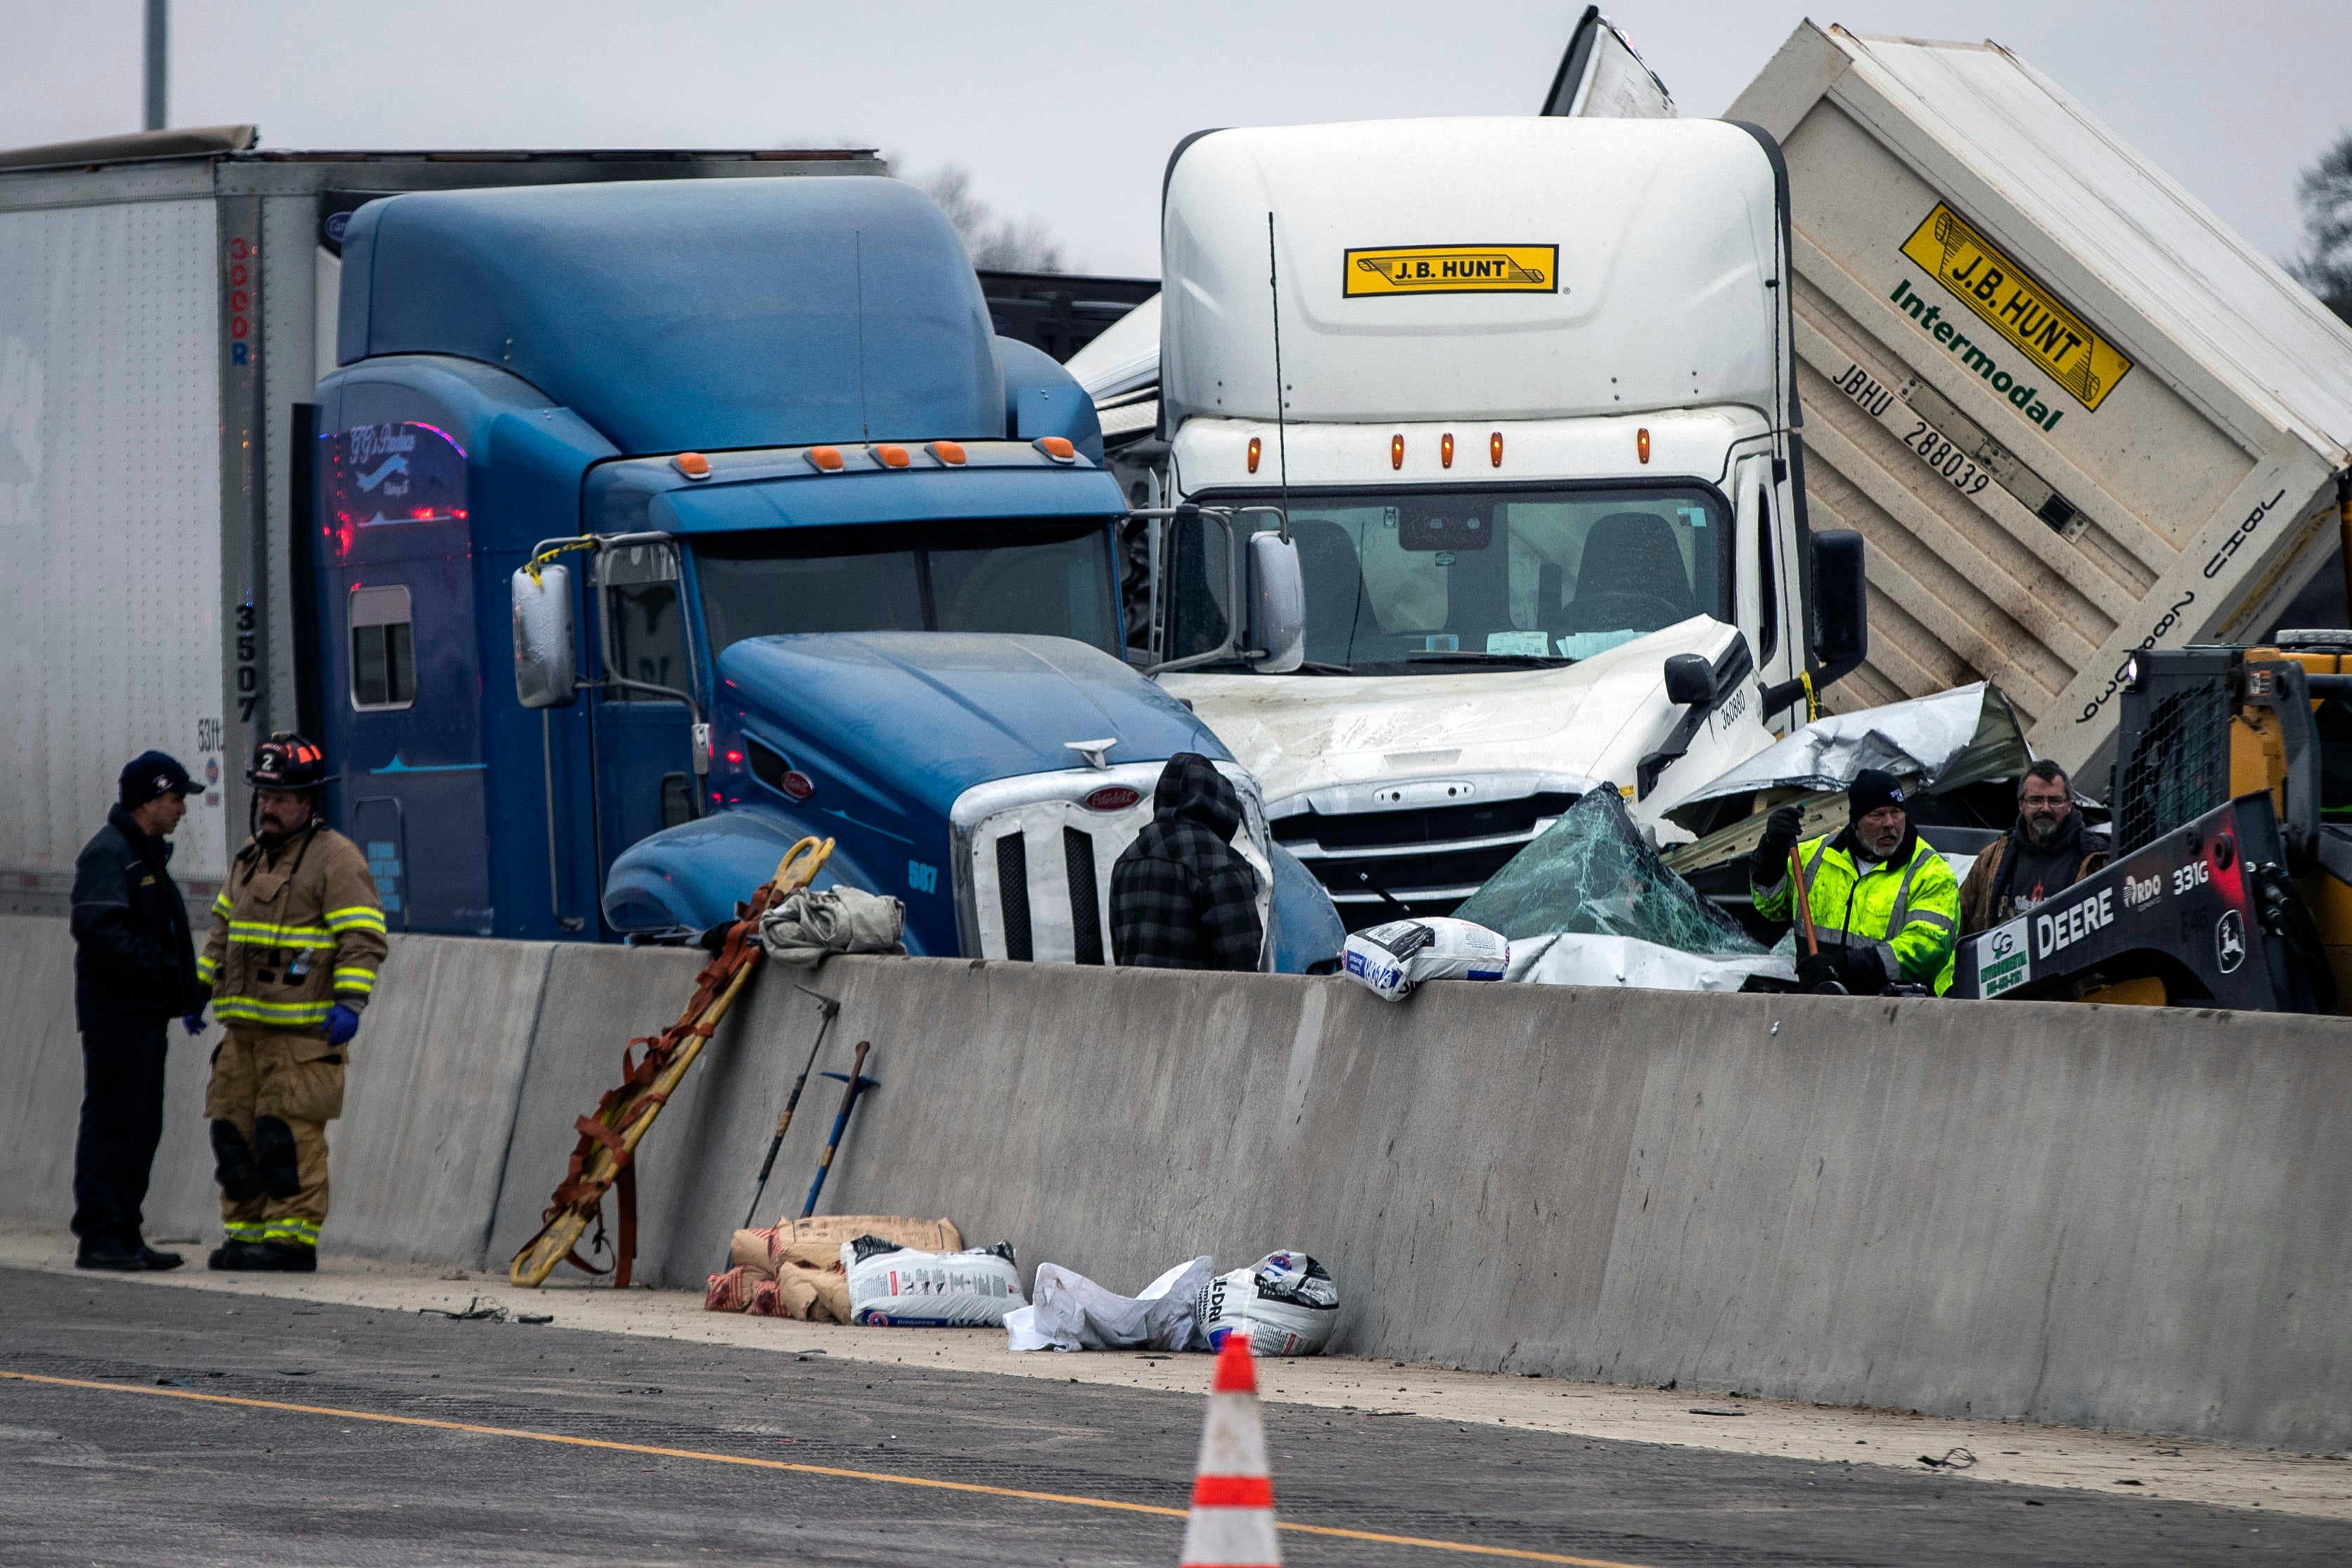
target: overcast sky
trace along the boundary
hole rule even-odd
[[[593,0],[413,0],[362,5],[345,0],[175,0],[172,52],[172,123],[257,122],[267,146],[302,148],[876,145],[920,171],[955,161],[971,169],[978,193],[1013,216],[1041,218],[1083,270],[1157,274],[1156,208],[1165,156],[1181,135],[1202,126],[1536,110],[1581,4],[1499,0],[1466,6],[1388,0],[955,5],[877,0],[852,6],[668,0],[658,5]],[[2154,0],[1826,1],[1811,15],[1864,32],[2002,42],[2023,55],[2268,253],[2283,256],[2298,244],[2295,175],[2352,120],[2352,3],[2249,0],[2226,5]],[[138,129],[142,6],[139,0],[0,0],[0,147]],[[1691,115],[1719,114],[1808,12],[1784,0],[1619,0],[1605,6]]]

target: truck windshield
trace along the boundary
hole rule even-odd
[[[1120,653],[1116,591],[1108,529],[1101,519],[795,529],[698,539],[692,548],[712,655],[744,638],[783,633],[894,630],[1049,634],[1079,640],[1116,656]]]
[[[1559,664],[1585,658],[1696,614],[1732,619],[1728,515],[1720,494],[1705,486],[1599,488],[1556,486],[1290,494],[1289,514],[1301,563],[1307,608],[1306,657],[1328,674],[1444,673],[1504,665]],[[1171,593],[1168,658],[1213,651],[1225,638],[1227,581],[1223,532],[1213,524],[1175,528],[1166,560]],[[1275,502],[1271,493],[1202,497],[1206,503]],[[1253,515],[1235,520],[1235,534],[1275,528],[1272,517]]]

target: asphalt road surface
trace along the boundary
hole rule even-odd
[[[1174,1563],[1203,1406],[1200,1397],[704,1345],[545,1326],[472,1322],[2,1270],[8,1328],[0,1338],[0,1564],[171,1564],[908,1563]],[[1279,1404],[1265,1411],[1286,1562],[1298,1564],[1465,1564],[1517,1561],[1632,1564],[2026,1564],[2352,1561],[2352,1530],[2329,1520],[1973,1482],[1872,1467],[1784,1460]]]

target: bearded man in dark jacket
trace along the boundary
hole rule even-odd
[[[2108,863],[2107,846],[2096,837],[2086,838],[2081,813],[2073,807],[2069,778],[2056,763],[2045,758],[2033,764],[2019,782],[2019,820],[2003,839],[1981,850],[1961,887],[1961,933],[1975,934],[2003,923]]]
[[[1169,759],[1155,790],[1155,818],[1114,863],[1111,875],[1110,921],[1114,959],[1120,966],[1253,972],[1258,968],[1265,934],[1256,910],[1257,873],[1232,845],[1243,817],[1239,795],[1208,758],[1184,752]]]

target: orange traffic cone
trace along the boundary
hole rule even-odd
[[[1218,1356],[1196,1471],[1196,1480],[1180,1563],[1189,1568],[1272,1568],[1280,1565],[1273,1494],[1249,1339],[1237,1333],[1226,1335]]]

